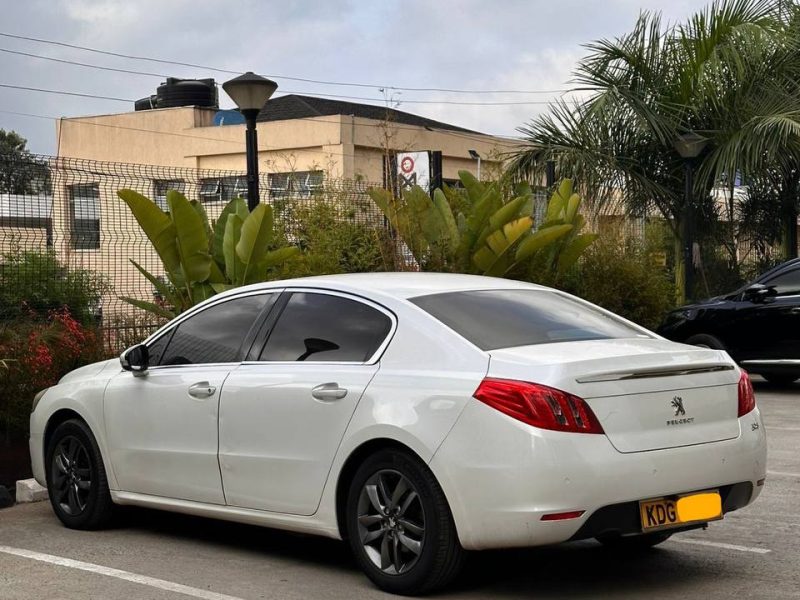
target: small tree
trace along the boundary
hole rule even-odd
[[[45,193],[50,190],[50,171],[47,164],[33,156],[27,149],[27,140],[15,132],[0,129],[0,193],[19,194],[19,195]]]

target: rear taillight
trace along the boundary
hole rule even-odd
[[[755,409],[756,404],[755,399],[754,392],[751,381],[747,373],[743,370],[742,370],[738,386],[738,417],[742,417]]]
[[[538,428],[565,432],[588,433],[603,433],[603,429],[592,411],[583,399],[559,390],[538,384],[513,380],[485,378],[472,396],[489,406],[513,418]]]

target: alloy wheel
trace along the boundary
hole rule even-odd
[[[67,436],[60,440],[53,455],[52,483],[55,501],[66,514],[72,516],[78,516],[85,511],[92,485],[91,476],[91,465],[88,451],[81,440],[74,436]]]
[[[384,469],[373,474],[365,483],[360,493],[357,510],[358,533],[364,550],[369,559],[383,572],[390,575],[398,575],[408,572],[416,563],[420,557],[425,539],[425,517],[421,499],[415,487],[408,478],[394,470]]]

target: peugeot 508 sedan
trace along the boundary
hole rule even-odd
[[[778,384],[788,384],[800,378],[800,259],[793,259],[771,269],[752,282],[729,294],[684,306],[669,313],[658,329],[658,333],[672,340],[726,351],[741,365],[750,372],[759,374],[769,381]]]
[[[385,591],[420,594],[442,586],[456,574],[466,550],[534,546],[591,538],[613,546],[644,548],[663,542],[674,533],[698,528],[752,502],[761,491],[766,471],[765,433],[749,379],[725,352],[674,343],[575,297],[544,287],[507,280],[459,275],[390,273],[331,276],[264,283],[220,294],[184,313],[117,359],[79,368],[36,397],[31,418],[31,453],[36,480],[48,487],[54,512],[67,527],[93,530],[109,523],[118,505],[137,505],[345,539],[368,577]]]

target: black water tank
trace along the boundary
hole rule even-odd
[[[153,109],[157,107],[157,95],[152,95],[147,97],[135,101],[135,111],[140,111]]]
[[[156,108],[162,108],[188,106],[196,106],[218,108],[218,96],[214,79],[189,79],[167,78],[166,82],[157,88],[156,99]]]

